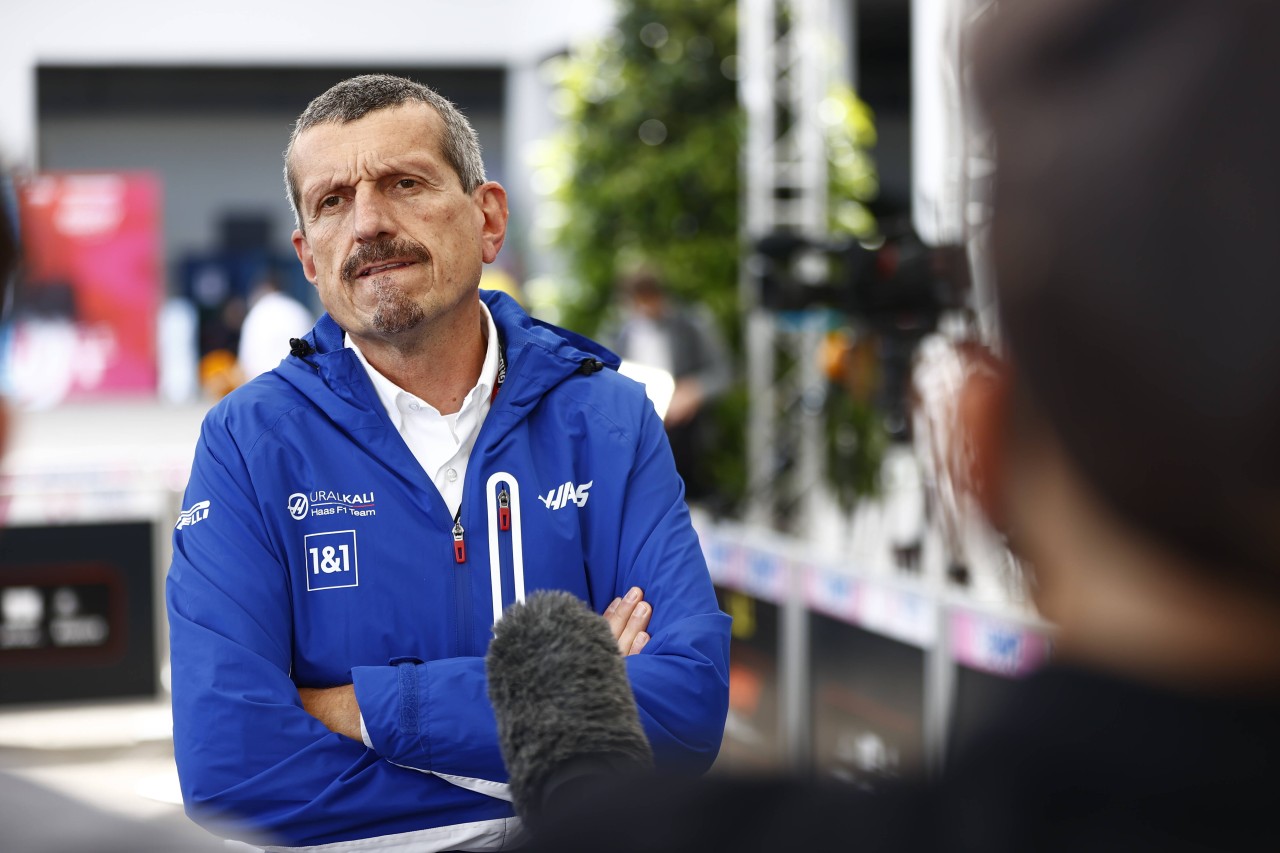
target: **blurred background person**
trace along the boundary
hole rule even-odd
[[[1054,661],[1010,690],[1002,710],[952,757],[939,779],[893,785],[876,795],[782,781],[720,781],[702,786],[651,781],[570,802],[532,850],[541,850],[623,850],[1259,850],[1275,842],[1270,806],[1280,794],[1280,571],[1280,341],[1273,328],[1280,309],[1271,236],[1280,226],[1275,194],[1280,125],[1265,107],[1280,88],[1280,6],[1257,2],[1043,0],[1005,5],[974,45],[978,79],[999,152],[992,236],[1004,358],[973,358],[956,407],[969,454],[952,464],[1023,561],[1038,609],[1056,625]]]
[[[711,316],[703,308],[676,300],[668,293],[657,270],[646,266],[626,274],[618,281],[618,293],[623,301],[623,319],[611,339],[612,347],[624,360],[669,374],[674,382],[665,410],[660,410],[678,470],[685,482],[687,498],[692,502],[708,498],[714,490],[704,463],[712,426],[710,419],[711,403],[728,389],[733,373],[727,350]]]
[[[310,330],[316,319],[315,314],[295,298],[287,294],[274,276],[266,276],[256,286],[249,296],[249,307],[240,330],[237,359],[244,382],[277,366],[290,350],[290,339],[300,337]]]

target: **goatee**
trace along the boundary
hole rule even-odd
[[[377,299],[377,304],[372,320],[374,327],[384,334],[398,334],[416,327],[426,316],[419,305],[406,297],[402,291],[392,280],[390,276],[375,277],[370,284]]]
[[[375,328],[386,334],[397,334],[413,328],[423,321],[425,315],[421,307],[405,296],[390,275],[373,275],[366,284],[357,284],[357,276],[360,269],[367,266],[394,259],[410,259],[418,263],[430,263],[431,256],[425,247],[415,241],[403,238],[394,238],[361,245],[344,263],[341,272],[343,279],[355,286],[371,287],[378,303],[372,320]]]

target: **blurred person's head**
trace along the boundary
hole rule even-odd
[[[461,316],[459,309],[475,303],[483,265],[495,260],[504,240],[507,215],[505,191],[495,182],[486,182],[475,132],[454,106],[424,85],[387,75],[366,75],[342,82],[314,100],[299,118],[286,154],[286,178],[299,222],[292,239],[306,277],[317,287],[320,300],[333,319],[358,342],[376,339],[402,347],[416,343],[426,329]]]
[[[246,310],[250,310],[264,297],[271,294],[283,294],[287,291],[274,273],[268,273],[257,278],[250,289],[245,304]]]
[[[657,270],[651,267],[645,266],[627,272],[619,278],[617,286],[633,310],[650,319],[658,319],[665,313],[667,305],[665,288],[661,277]]]
[[[974,429],[987,508],[1031,564],[1037,600],[1048,617],[1063,626],[1062,653],[1156,669],[1178,667],[1142,638],[1158,638],[1205,674],[1218,651],[1239,651],[1241,636],[1280,623],[1280,423],[1280,304],[1274,236],[1280,229],[1280,124],[1271,113],[1280,84],[1280,4],[1250,0],[1040,0],[1001,6],[993,24],[975,43],[976,78],[998,149],[992,241],[1007,370],[968,389],[964,408]],[[1233,658],[1241,666],[1275,667],[1273,643],[1264,662]],[[1161,624],[1176,613],[1182,625]]]

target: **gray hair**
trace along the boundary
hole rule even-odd
[[[372,74],[354,77],[338,83],[312,101],[297,119],[284,154],[284,177],[288,200],[298,228],[302,228],[299,204],[299,190],[292,171],[291,157],[294,146],[300,135],[315,126],[326,123],[344,124],[358,120],[375,111],[396,107],[409,103],[424,103],[433,108],[443,121],[442,153],[461,181],[463,190],[468,194],[486,181],[480,145],[475,130],[454,104],[429,87],[406,78],[383,74]]]

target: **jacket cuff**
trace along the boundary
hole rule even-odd
[[[356,697],[368,737],[366,742],[381,756],[396,763],[422,770],[430,770],[430,750],[422,712],[425,707],[427,685],[420,660],[408,658],[396,658],[386,666],[355,667],[351,670]]]

